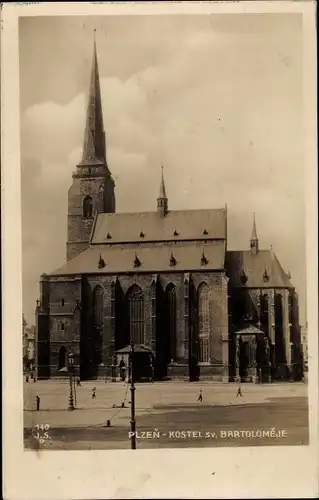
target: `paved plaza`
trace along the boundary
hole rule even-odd
[[[243,398],[236,396],[237,385],[207,382],[164,382],[136,384],[136,416],[137,448],[180,447],[276,445],[281,444],[293,445],[308,444],[308,424],[307,385],[302,383],[242,384]],[[76,411],[68,411],[69,385],[67,381],[51,381],[24,383],[24,420],[25,446],[32,449],[39,443],[32,436],[38,435],[41,440],[40,447],[44,449],[130,449],[130,391],[128,386],[121,382],[114,383],[101,381],[83,382],[81,387],[76,388]],[[40,410],[36,411],[36,395],[40,396]],[[96,387],[96,399],[91,398],[92,386]],[[203,401],[197,402],[200,389],[202,389]],[[125,401],[125,408],[113,408],[113,404],[119,406]],[[106,427],[107,420],[111,420],[111,427]]]

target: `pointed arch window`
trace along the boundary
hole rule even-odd
[[[144,302],[144,294],[140,287],[136,285],[134,285],[128,290],[127,294],[129,310],[130,337],[134,344],[144,344],[144,327],[145,323]]]
[[[268,299],[268,295],[266,294],[262,294],[260,300],[260,318],[261,326],[264,332],[268,333],[269,328],[268,325],[269,323],[268,318],[269,306]]]
[[[189,328],[189,283],[188,279],[185,279],[184,284],[184,319],[185,323],[184,332],[184,352],[185,358],[188,358],[188,353],[189,355],[188,348]]]
[[[210,326],[209,303],[209,288],[206,283],[202,283],[198,289],[198,333],[199,347],[198,358],[199,362],[205,363],[209,363],[209,342]]]
[[[284,341],[283,320],[283,297],[280,293],[275,293],[275,298],[274,302],[275,310],[275,332],[276,354],[276,360],[277,364],[285,363],[285,345]]]
[[[288,298],[288,311],[289,323],[292,324],[293,322],[293,298],[291,293],[289,293]]]
[[[167,316],[167,325],[169,334],[170,344],[170,359],[174,361],[176,360],[176,288],[174,284],[170,283],[166,289],[166,294]]]
[[[91,196],[88,195],[84,198],[83,203],[83,217],[86,218],[92,218],[93,214],[93,201]]]
[[[152,329],[152,342],[155,343],[156,341],[156,283],[154,280],[151,285],[151,305],[152,309],[151,311]]]
[[[95,288],[93,292],[93,328],[94,348],[96,363],[101,365],[102,361],[103,331],[103,291],[102,287],[98,285]]]

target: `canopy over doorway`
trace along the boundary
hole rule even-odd
[[[262,330],[252,324],[235,332],[236,350],[236,379],[245,382],[254,382],[261,381],[264,376],[268,379],[269,365],[269,343],[268,338]]]
[[[154,354],[151,348],[147,346],[141,344],[137,344],[133,346],[134,351],[133,354],[133,376],[134,382],[143,381],[149,381],[153,380],[154,376]],[[120,349],[115,352],[116,356],[116,362],[117,366],[119,366],[123,358],[127,368],[129,369],[130,365],[130,358],[132,350],[131,345],[129,345]]]

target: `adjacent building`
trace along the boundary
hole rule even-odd
[[[34,363],[35,359],[35,353],[36,333],[36,329],[35,325],[29,326],[25,318],[22,314],[22,333],[23,355],[23,364],[24,370],[32,367]]]
[[[307,322],[306,325],[301,327],[301,342],[302,348],[303,362],[304,370],[307,371],[308,369],[308,331]]]
[[[66,262],[61,268],[49,274],[42,274],[40,281],[40,297],[36,310],[36,362],[38,378],[58,377],[66,371],[68,352],[75,354],[75,371],[84,379],[111,377],[120,353],[133,341],[137,355],[136,369],[141,378],[150,359],[156,380],[180,378],[188,380],[211,379],[227,382],[239,379],[250,381],[301,377],[301,357],[298,315],[298,297],[288,274],[284,271],[273,250],[260,248],[255,219],[251,237],[246,250],[230,250],[227,246],[227,206],[206,210],[170,210],[162,168],[158,195],[154,194],[154,211],[138,213],[116,213],[115,185],[107,160],[96,46],[95,42],[82,157],[74,173],[68,195]]]

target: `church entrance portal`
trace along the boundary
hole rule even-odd
[[[270,352],[269,345],[269,338],[260,330],[252,325],[235,333],[236,345],[235,362],[236,374],[235,379],[244,382],[267,382],[271,380]]]

